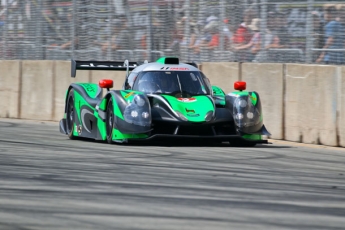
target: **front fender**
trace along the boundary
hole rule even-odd
[[[259,134],[262,132],[263,124],[263,117],[261,103],[260,99],[259,94],[255,92],[242,91],[240,92],[236,92],[228,94],[225,98],[226,102],[226,108],[229,109],[233,116],[234,121],[237,128],[240,134]]]
[[[107,93],[103,100],[106,100],[106,103],[102,101],[100,105],[104,105],[100,107],[103,111],[107,111],[105,107],[110,98],[112,98],[114,103],[113,104],[114,106],[113,111],[115,115],[115,123],[114,127],[122,133],[129,134],[138,134],[147,133],[151,131],[151,107],[148,99],[146,95],[140,92],[135,91],[123,90],[112,90]]]

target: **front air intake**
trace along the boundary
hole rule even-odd
[[[159,58],[156,62],[158,63],[167,64],[179,64],[179,58],[175,57],[163,57]]]

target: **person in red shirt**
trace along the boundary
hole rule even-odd
[[[247,9],[244,13],[244,17],[243,21],[239,26],[235,32],[235,33],[232,39],[233,44],[236,45],[247,44],[251,39],[253,34],[249,27],[248,26],[251,22],[254,17],[254,13],[253,10],[249,9]]]

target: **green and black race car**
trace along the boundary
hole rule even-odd
[[[67,90],[64,118],[60,122],[60,132],[67,135],[72,139],[79,137],[106,141],[110,143],[122,143],[153,140],[158,141],[193,141],[200,140],[204,141],[229,142],[231,146],[253,146],[259,143],[268,143],[267,138],[270,134],[263,124],[263,118],[260,100],[258,93],[245,91],[246,82],[235,82],[235,91],[226,95],[222,89],[216,86],[211,86],[209,80],[197,67],[194,63],[180,63],[177,57],[162,57],[155,62],[139,64],[134,62],[123,62],[81,61],[72,60],[72,77],[76,76],[76,70],[121,70],[126,72],[126,76],[122,90],[110,90],[113,86],[113,81],[109,79],[100,80],[99,84],[89,83],[72,83]],[[108,89],[103,96],[103,88]]]

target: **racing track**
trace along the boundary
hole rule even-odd
[[[0,229],[16,229],[21,230],[38,229],[47,230],[64,229],[135,229],[208,229],[345,229],[345,151],[337,148],[313,147],[285,142],[279,142],[272,145],[253,148],[230,148],[225,145],[200,147],[192,146],[121,146],[85,141],[72,141],[58,132],[58,123],[48,123],[2,119],[0,123]]]

